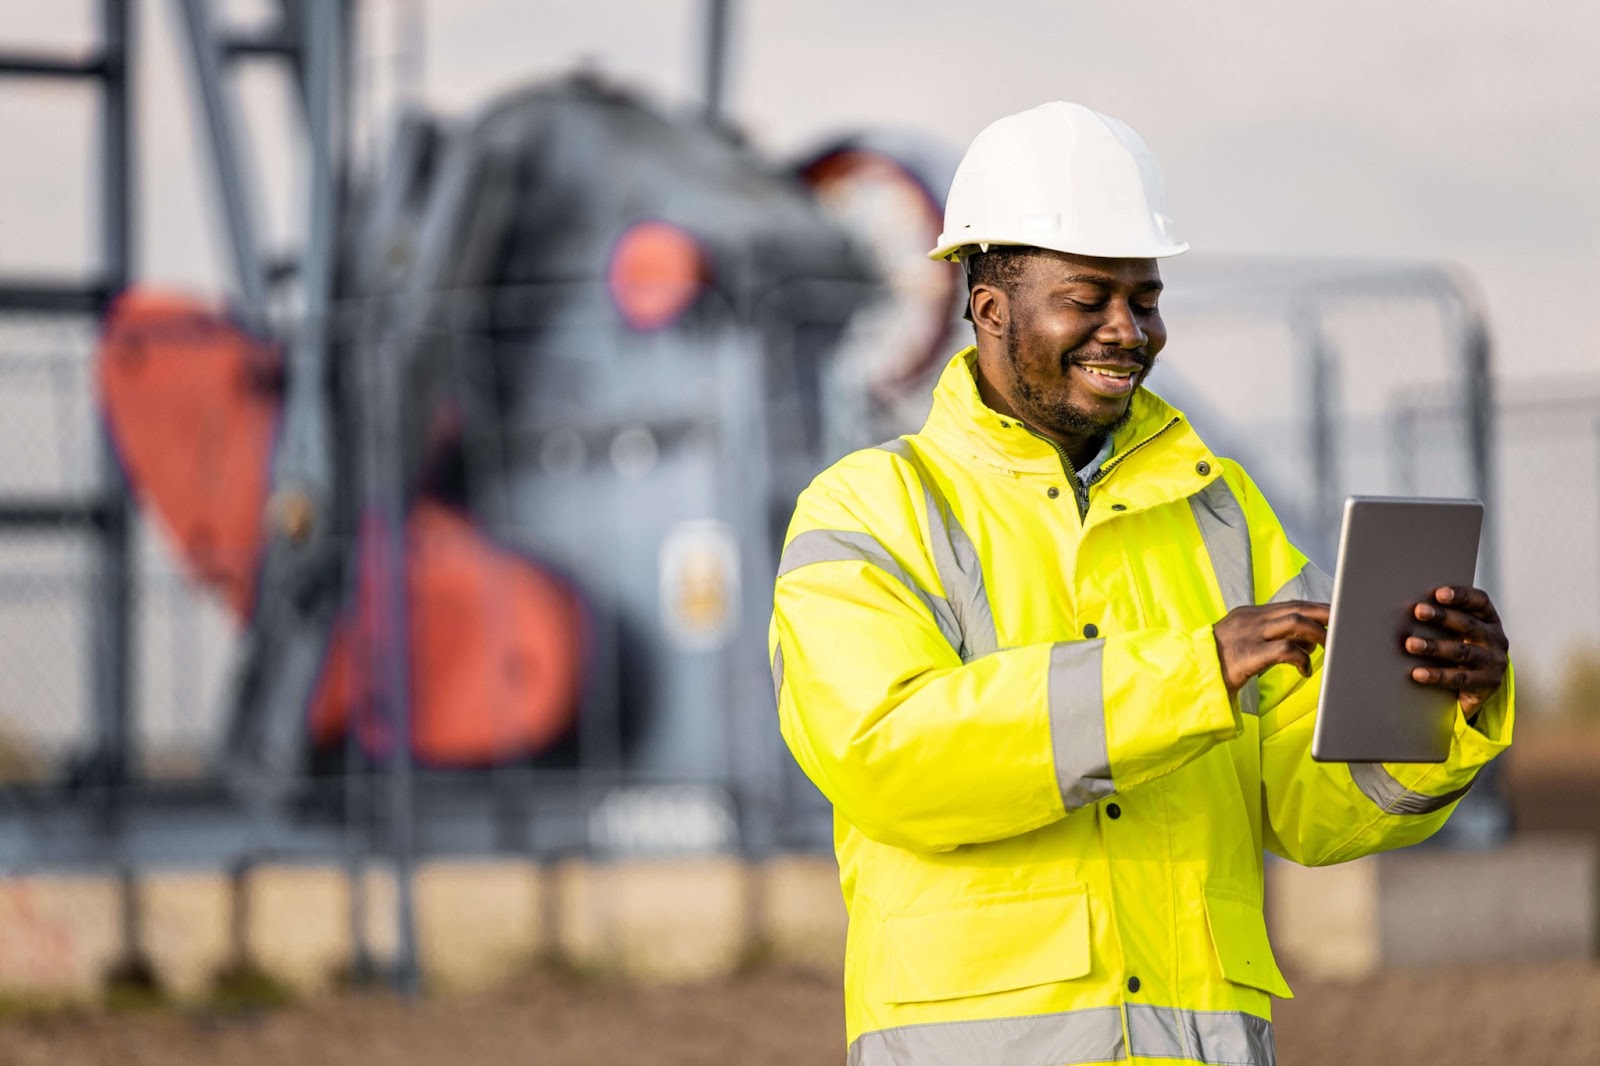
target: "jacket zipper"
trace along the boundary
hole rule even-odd
[[[1066,475],[1068,484],[1074,495],[1081,523],[1087,516],[1088,504],[1087,488],[1079,481],[1075,469],[1063,447],[1056,441],[1034,430],[1025,423],[1019,420],[1019,424],[1028,432],[1051,446],[1055,451]]]
[[[1054,440],[1035,431],[1025,423],[1019,423],[1031,434],[1050,445],[1057,454],[1075,497],[1081,522],[1086,519],[1089,507],[1088,489],[1098,483],[1126,459],[1178,424],[1182,420],[1175,416],[1159,429],[1121,454],[1117,455],[1091,475],[1086,484],[1080,481],[1074,467],[1062,446]]]
[[[1097,483],[1123,461],[1152,442],[1160,436],[1178,424],[1182,420],[1175,416],[1162,427],[1152,434],[1120,455],[1113,456],[1111,460],[1103,466],[1090,478],[1089,485],[1091,486]]]

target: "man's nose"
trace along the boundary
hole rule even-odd
[[[1148,339],[1130,305],[1124,301],[1112,301],[1107,306],[1107,317],[1096,334],[1096,339],[1102,343],[1130,350],[1141,348],[1147,343]]]

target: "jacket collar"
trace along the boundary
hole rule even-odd
[[[1142,385],[1132,399],[1132,418],[1113,435],[1114,451],[1097,491],[1128,507],[1140,509],[1191,495],[1220,474],[1220,464],[1179,411]],[[1005,474],[1064,477],[1064,468],[1057,447],[1008,416],[1002,416],[982,402],[975,383],[976,347],[968,347],[951,358],[935,389],[933,407],[922,432],[946,451]]]

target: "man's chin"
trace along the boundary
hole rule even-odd
[[[1058,433],[1071,435],[1096,437],[1115,432],[1127,424],[1131,416],[1131,399],[1121,401],[1114,413],[1103,409],[1093,410],[1074,404],[1054,405],[1039,421]]]

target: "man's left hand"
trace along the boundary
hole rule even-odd
[[[1499,616],[1486,592],[1470,587],[1442,587],[1434,590],[1433,599],[1416,604],[1412,613],[1417,620],[1447,631],[1451,636],[1442,638],[1435,633],[1415,631],[1405,639],[1405,650],[1421,661],[1411,672],[1412,679],[1418,683],[1455,690],[1464,714],[1470,720],[1502,685],[1508,665],[1509,644]]]

